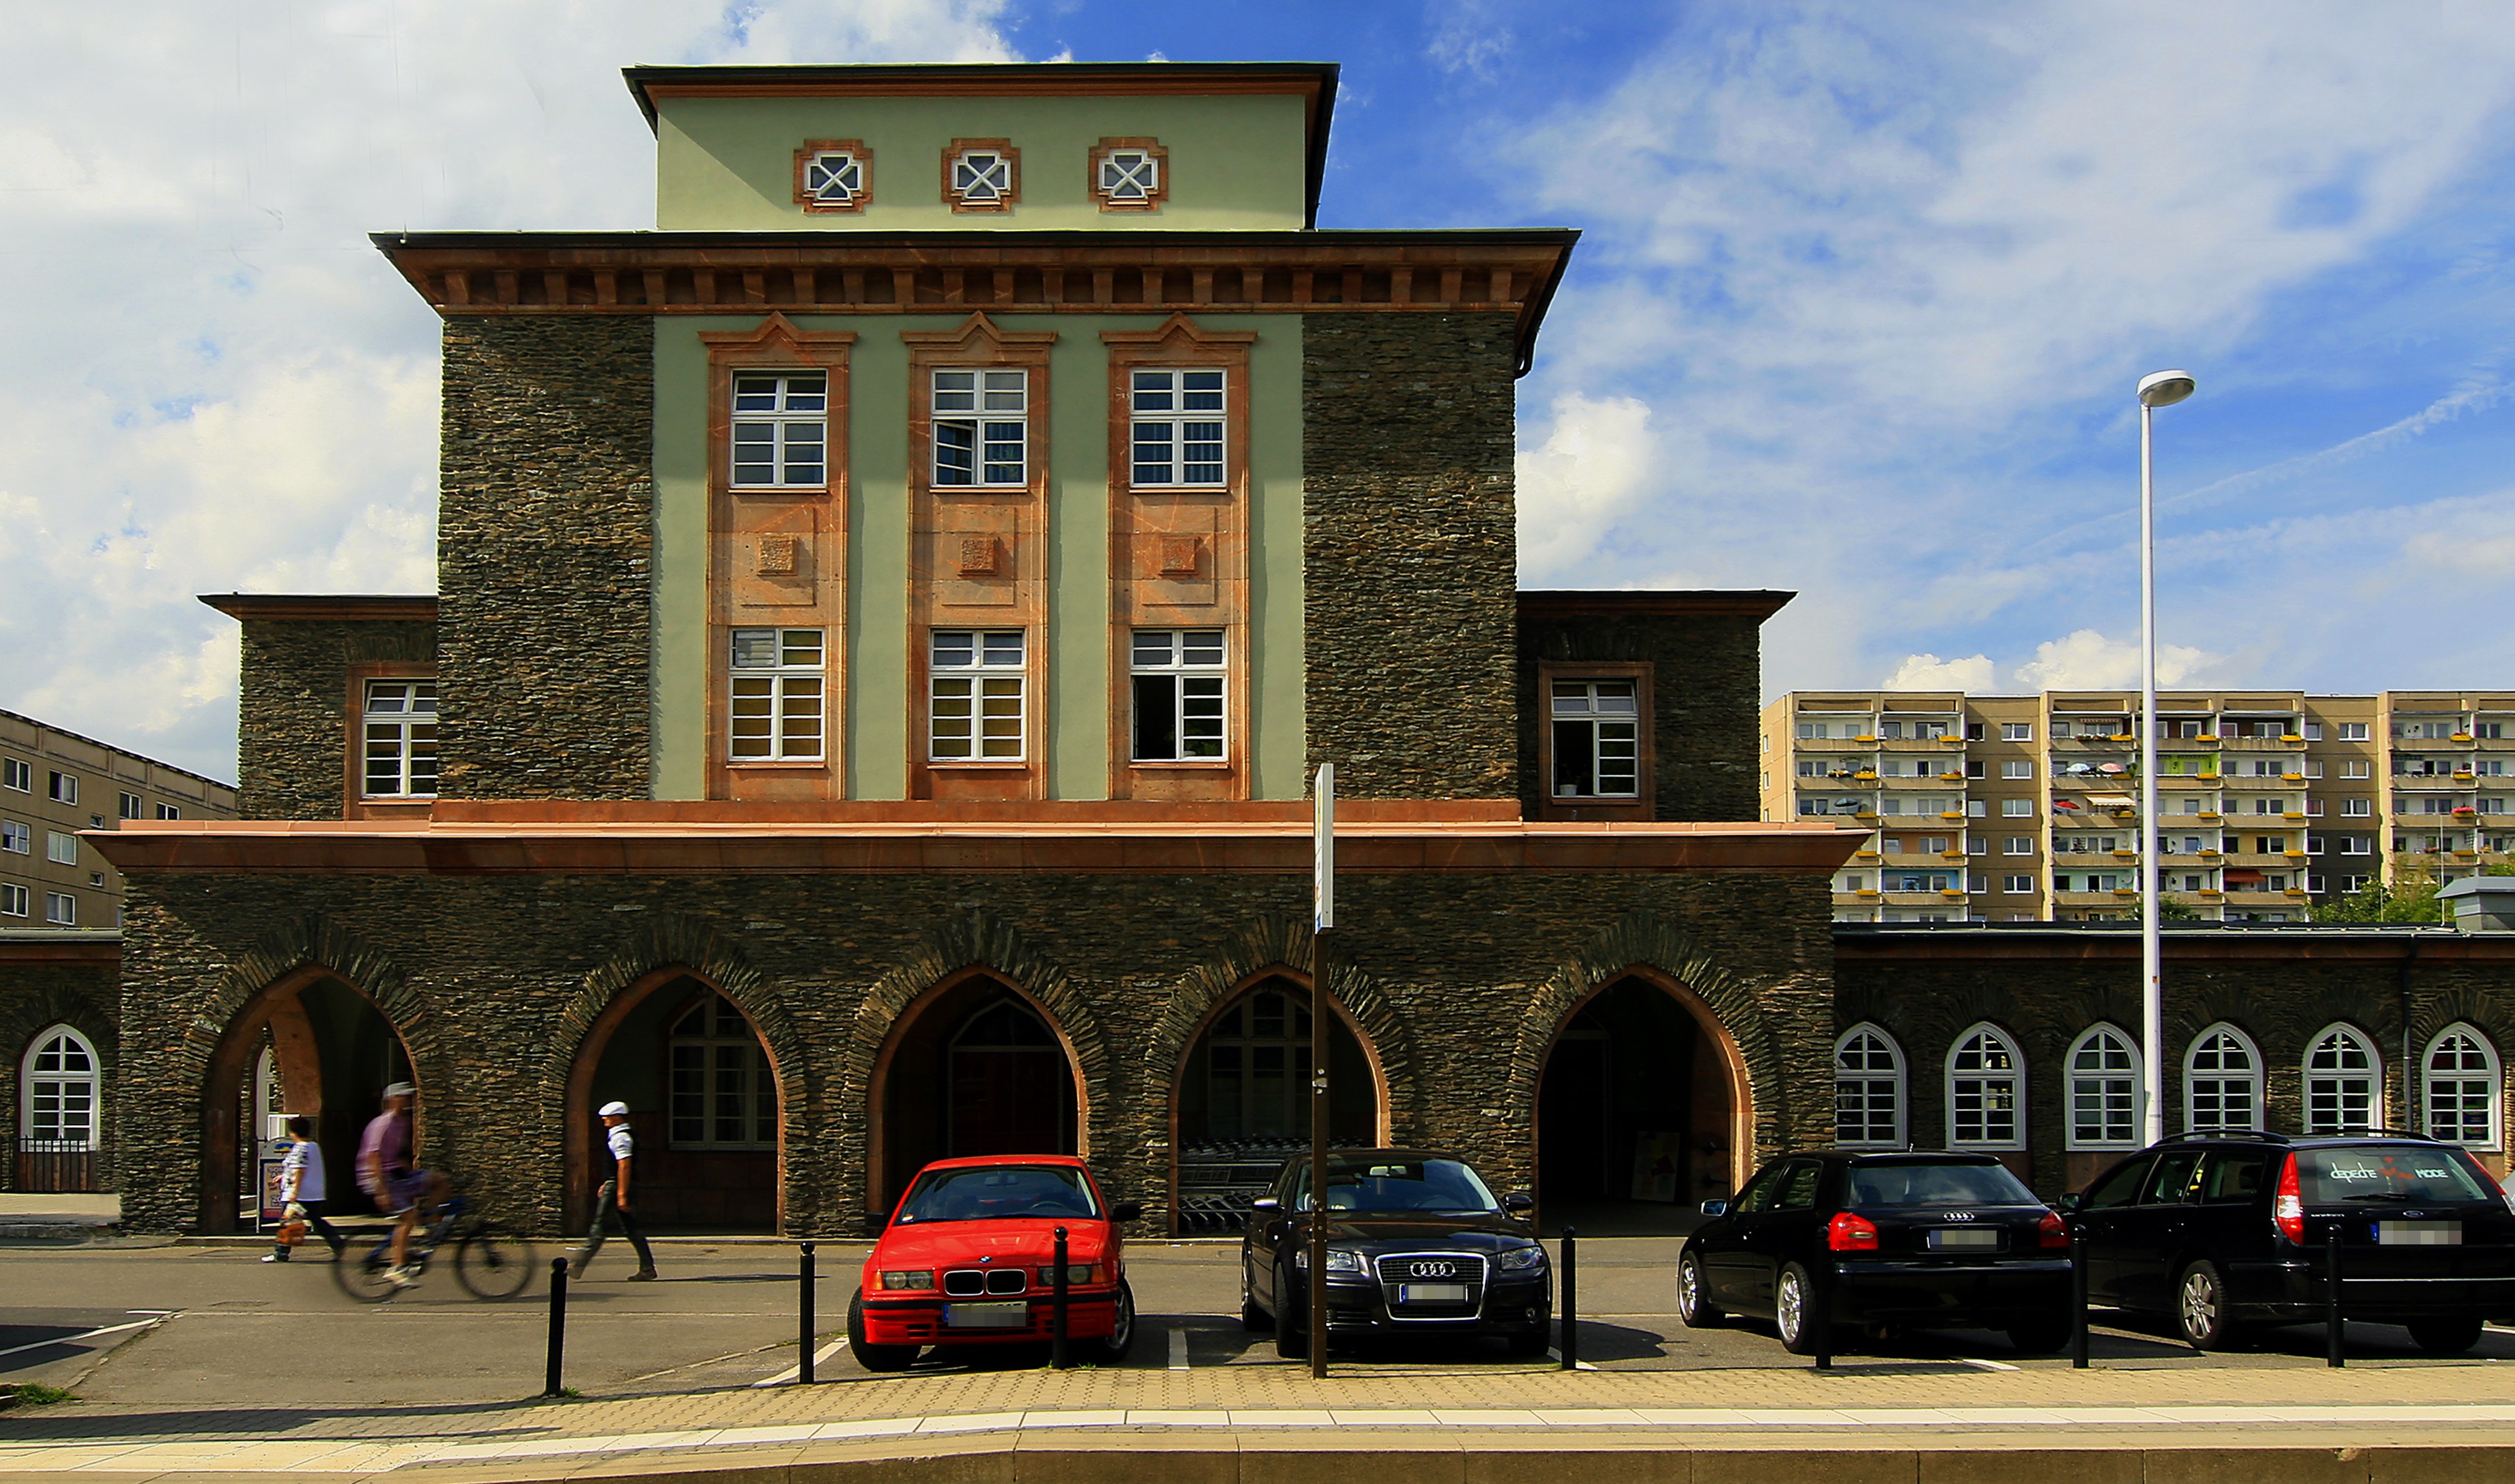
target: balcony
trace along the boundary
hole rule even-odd
[[[1944,751],[1946,744],[1952,740],[1961,745],[1963,739],[1960,734],[1952,738],[1881,738],[1876,743],[1881,751],[1899,754],[1923,753],[1935,753]]]
[[[2220,745],[2222,751],[2233,753],[2283,753],[2303,752],[2305,744],[2302,735],[2290,733],[2275,738],[2223,738]]]

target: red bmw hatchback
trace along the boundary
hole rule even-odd
[[[1141,1215],[1136,1202],[1108,1204],[1083,1162],[1069,1155],[1021,1155],[939,1160],[921,1171],[888,1221],[866,1263],[847,1317],[850,1351],[869,1372],[904,1371],[927,1345],[941,1349],[1049,1341],[1052,1337],[1054,1229],[1067,1229],[1068,1339],[1078,1360],[1110,1365],[1126,1357],[1134,1334],[1134,1304],[1125,1276],[1120,1225]]]

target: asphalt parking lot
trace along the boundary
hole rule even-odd
[[[509,1304],[473,1300],[446,1272],[432,1272],[423,1289],[376,1306],[343,1297],[322,1260],[262,1264],[259,1247],[172,1246],[0,1249],[0,1380],[72,1386],[88,1400],[163,1405],[458,1403],[514,1400],[541,1389],[547,1307],[544,1279]],[[797,1363],[796,1251],[790,1244],[673,1241],[658,1249],[666,1282],[629,1285],[630,1257],[616,1243],[571,1292],[567,1380],[589,1395],[745,1386],[790,1374]],[[1580,1244],[1581,1361],[1602,1370],[1805,1368],[1758,1322],[1689,1331],[1673,1316],[1674,1239],[1586,1239]],[[1129,1255],[1142,1327],[1127,1369],[1281,1366],[1270,1338],[1241,1329],[1234,1245],[1144,1243]],[[2092,1347],[2096,1364],[2112,1369],[2320,1368],[2326,1348],[2319,1326],[2266,1331],[2245,1349],[2204,1357],[2154,1326],[2100,1314]],[[1850,1351],[1862,1364],[1900,1364],[1948,1373],[2068,1367],[2067,1358],[2019,1356],[1996,1334],[1915,1334]],[[1336,1365],[1357,1372],[1528,1371],[1495,1342],[1485,1347],[1413,1343],[1336,1353]],[[2515,1333],[2492,1329],[2465,1357],[2424,1357],[2398,1328],[2359,1324],[2349,1332],[2352,1364],[2413,1367],[2515,1362]],[[820,1249],[820,1380],[859,1375],[842,1343],[846,1292],[867,1246],[848,1242]],[[1045,1357],[1017,1348],[991,1357],[994,1367],[1035,1366]],[[928,1359],[919,1371],[956,1370],[965,1362]]]

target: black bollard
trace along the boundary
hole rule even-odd
[[[2327,1288],[2328,1368],[2341,1368],[2345,1366],[2344,1339],[2345,1335],[2342,1296],[2342,1220],[2335,1219],[2329,1228]]]
[[[800,1272],[800,1323],[799,1340],[801,1350],[798,1383],[807,1385],[814,1383],[815,1342],[815,1271],[814,1243],[807,1241],[801,1245]]]
[[[1808,1290],[1805,1299],[1808,1309],[1804,1322],[1814,1326],[1813,1338],[1812,1369],[1830,1372],[1834,1367],[1832,1306],[1832,1289],[1835,1261],[1830,1253],[1818,1254],[1818,1259],[1810,1266]]]
[[[1561,1370],[1572,1371],[1578,1368],[1578,1327],[1576,1231],[1567,1225],[1562,1231],[1560,1245],[1562,1269],[1559,1357]]]
[[[1053,1228],[1053,1263],[1051,1286],[1051,1367],[1062,1372],[1070,1366],[1068,1336],[1069,1299],[1068,1265],[1068,1229],[1061,1225]]]
[[[2087,1369],[2090,1364],[2090,1340],[2088,1317],[2088,1290],[2082,1232],[2074,1224],[2070,1230],[2072,1303],[2071,1358],[2073,1369]]]
[[[568,1261],[565,1257],[553,1258],[548,1327],[545,1396],[557,1397],[562,1394],[562,1375]]]

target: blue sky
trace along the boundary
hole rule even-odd
[[[1095,0],[763,0],[735,8],[672,0],[244,0],[215,8],[149,0],[109,26],[61,8],[19,15],[0,63],[0,250],[13,287],[0,350],[0,703],[225,776],[232,771],[235,634],[195,592],[426,590],[433,581],[434,320],[365,244],[371,228],[649,226],[650,141],[616,76],[625,62],[1320,59],[1344,64],[1323,226],[1573,225],[1587,233],[1520,396],[1523,581],[1532,586],[1794,588],[1803,595],[1768,628],[1766,690],[1893,682],[2005,690],[2124,682],[2134,672],[2136,376],[2171,364],[2196,373],[2201,394],[2160,416],[2162,618],[2169,681],[2335,689],[2514,685],[2496,630],[2515,568],[2509,158],[2515,144],[2515,11],[2499,5],[1764,3],[1134,4]]]

